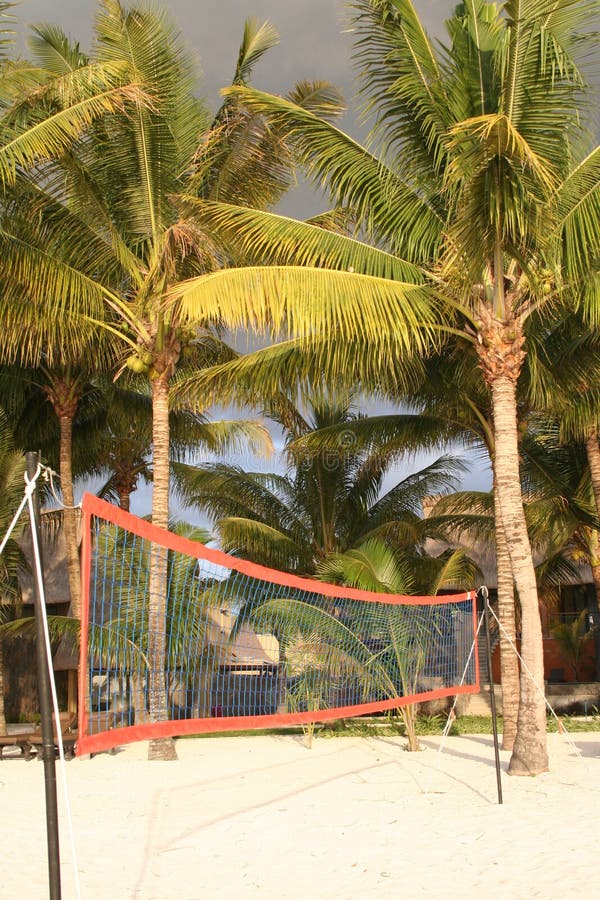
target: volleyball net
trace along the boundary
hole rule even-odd
[[[290,575],[247,562],[157,527],[87,493],[83,500],[83,587],[79,687],[79,727],[78,754],[96,752],[134,741],[178,735],[301,724],[393,710],[409,704],[479,690],[476,592],[448,596],[420,597],[372,593]]]

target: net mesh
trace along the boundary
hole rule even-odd
[[[475,595],[471,593],[433,598],[375,594],[326,584],[263,568],[162,530],[88,494],[83,500],[84,526],[82,630],[79,691],[80,731],[77,753],[87,753],[153,737],[310,722],[393,709],[412,702],[478,690]]]

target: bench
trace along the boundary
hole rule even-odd
[[[34,755],[39,753],[38,748],[43,745],[43,739],[41,725],[30,731],[5,735],[0,735],[0,758],[4,758],[4,747],[17,746],[21,749],[21,756],[28,760]],[[74,757],[75,744],[78,736],[75,713],[59,713],[63,747],[66,759]],[[55,744],[55,749],[58,749],[56,726],[53,718],[53,725]]]
[[[61,729],[61,735],[65,758],[69,759],[73,757],[75,752],[75,744],[78,736],[77,725],[77,717],[75,713],[59,713]],[[43,746],[43,738],[40,726],[29,738],[32,748],[37,748]],[[58,753],[58,742],[57,738],[56,725],[53,717],[53,729],[55,745],[55,749]]]
[[[35,735],[35,731],[27,732],[15,733],[4,735],[0,735],[0,759],[4,759],[4,749],[7,747],[19,747],[21,752],[21,756],[29,761],[32,757],[33,746],[30,739]]]

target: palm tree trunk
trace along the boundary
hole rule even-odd
[[[534,775],[548,770],[544,684],[543,640],[535,574],[522,501],[520,483],[517,426],[516,379],[510,375],[499,373],[491,381],[494,422],[495,470],[499,509],[515,583],[520,601],[522,626],[521,645],[522,666],[520,680],[520,699],[516,737],[508,770],[510,774]]]
[[[60,415],[60,471],[62,494],[64,506],[63,517],[67,568],[72,612],[73,616],[79,619],[81,615],[81,580],[78,531],[79,513],[74,507],[74,496],[72,466],[72,438],[74,410],[73,413]]]
[[[519,667],[516,652],[516,632],[514,583],[508,548],[503,528],[496,482],[494,477],[495,534],[497,569],[498,618],[501,626],[500,633],[500,650],[503,726],[503,738],[502,749],[512,751],[516,737],[519,703]]]
[[[593,634],[595,657],[595,680],[600,682],[600,626],[598,619],[600,608],[600,536],[596,531],[592,536],[593,544],[592,563],[591,567],[596,599],[596,608],[593,612]]]
[[[112,466],[114,474],[114,481],[119,500],[119,507],[125,511],[129,512],[131,496],[137,487],[138,475],[135,467],[126,459],[112,458]]]
[[[3,643],[3,639],[0,637],[0,735],[7,735],[7,730],[5,714],[4,691],[4,664]]]
[[[593,531],[590,540],[590,562],[596,598],[596,608],[594,618],[593,636],[595,649],[595,672],[596,680],[600,681],[600,624],[597,620],[600,609],[600,536],[597,531]],[[596,516],[600,518],[600,449],[599,438],[597,429],[593,427],[586,440],[586,451],[588,464],[590,468],[592,487],[595,503]]]
[[[588,434],[585,442],[587,459],[590,470],[592,487],[597,512],[600,516],[600,448],[598,432],[596,428],[592,428]]]
[[[149,637],[148,652],[149,662],[148,685],[149,712],[151,722],[167,721],[168,715],[166,672],[167,565],[167,550],[160,546],[152,544],[150,561],[149,608]],[[158,527],[167,528],[169,520],[169,380],[167,374],[156,377],[152,382],[153,432],[153,475],[152,520]],[[169,737],[151,740],[148,753],[148,759],[169,760],[177,758],[174,741]]]

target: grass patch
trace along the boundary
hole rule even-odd
[[[564,725],[565,730],[570,733],[581,732],[600,732],[600,715],[587,716],[589,717],[581,716],[559,715],[560,722]],[[558,723],[554,717],[548,717],[548,725],[547,729],[549,733],[555,733],[559,731]]]
[[[335,720],[322,726],[317,733],[318,737],[325,738],[346,737],[405,736],[405,728],[401,720],[390,717],[373,718],[362,718]]]
[[[301,726],[290,726],[288,727],[253,729],[245,730],[241,729],[235,730],[226,730],[214,732],[193,734],[181,735],[176,736],[177,740],[222,738],[239,737],[267,736],[280,735],[295,735],[302,734],[302,730]]]
[[[406,737],[405,727],[400,719],[392,716],[369,718],[341,719],[315,725],[314,737],[326,739],[345,737]],[[269,729],[241,730],[224,731],[181,736],[177,740],[191,738],[200,739],[284,735],[303,735],[302,726],[290,726]],[[477,716],[465,715],[455,718],[448,733],[452,736],[463,736],[481,734],[492,735],[492,716]],[[600,732],[600,716],[597,712],[593,715],[586,716],[559,715],[560,721],[568,733],[589,732]],[[441,735],[446,725],[446,715],[419,715],[415,723],[418,736]],[[552,716],[547,716],[547,733],[555,733],[559,731],[557,720]],[[502,734],[503,726],[503,716],[497,716],[497,731]]]

